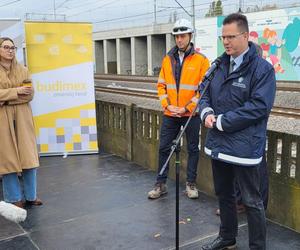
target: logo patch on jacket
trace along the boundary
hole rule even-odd
[[[235,86],[241,88],[246,88],[246,86],[243,82],[244,78],[243,77],[239,77],[237,81],[238,82],[234,82],[233,81],[232,86]]]
[[[191,66],[189,66],[188,65],[187,70],[195,70],[195,67]]]

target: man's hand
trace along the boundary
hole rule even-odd
[[[186,109],[183,107],[177,107],[177,113],[181,115],[182,114],[186,113]]]
[[[33,93],[33,88],[31,87],[24,86],[20,87],[17,87],[17,91],[18,95],[29,95]]]
[[[214,115],[212,114],[211,114],[207,116],[205,120],[205,127],[208,128],[213,128],[213,123],[216,122],[216,119]]]
[[[169,105],[168,107],[167,105],[167,108],[171,113],[172,116],[181,117],[186,111],[184,107],[178,107],[173,105]]]

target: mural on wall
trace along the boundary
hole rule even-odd
[[[284,9],[246,14],[249,22],[249,40],[259,44],[262,49],[264,58],[273,65],[276,75],[277,80],[293,80],[300,81],[300,8],[293,8],[291,9]],[[218,17],[217,24],[218,22],[218,33],[220,36],[222,24],[224,17]],[[217,47],[218,55],[220,55],[224,50],[223,46],[221,41],[218,41]]]
[[[275,70],[277,80],[283,80],[300,81],[300,8],[292,8],[288,9],[281,9],[269,11],[252,13],[246,14],[249,22],[249,40],[258,43],[263,51],[263,56],[268,62],[272,64]],[[225,51],[222,42],[218,37],[222,32],[222,23],[225,17],[223,16],[218,17],[202,19],[196,21],[196,27],[197,33],[196,42],[196,46],[200,48],[199,50],[208,57],[211,62]]]

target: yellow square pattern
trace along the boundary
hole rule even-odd
[[[65,133],[65,131],[63,127],[59,127],[57,128],[56,129],[56,135],[64,135]]]
[[[81,142],[81,135],[77,134],[76,134],[74,135],[73,136],[73,142],[77,143]]]
[[[41,144],[40,147],[41,152],[48,152],[49,151],[48,147],[49,149],[48,144]]]
[[[73,148],[73,143],[65,143],[65,150],[68,151],[73,151],[74,147]]]
[[[96,140],[95,142],[89,142],[89,148],[92,149],[96,149],[94,150],[98,149],[98,146]]]
[[[95,126],[96,124],[96,119],[94,118],[81,118],[80,121],[80,126]]]

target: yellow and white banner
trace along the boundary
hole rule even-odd
[[[33,84],[35,91],[34,99],[31,104],[32,106],[36,129],[37,141],[40,153],[45,154],[58,154],[98,152],[96,122],[93,68],[92,27],[91,23],[67,23],[45,22],[25,22],[25,30],[27,53],[27,60],[29,69],[32,75]]]

